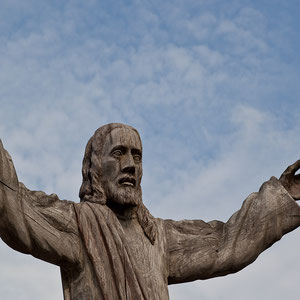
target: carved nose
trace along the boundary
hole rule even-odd
[[[135,174],[135,167],[133,166],[131,167],[127,167],[122,170],[125,174],[126,173],[133,175]]]
[[[135,174],[135,166],[133,158],[131,154],[127,154],[123,159],[121,163],[121,168],[122,172],[127,173],[133,175]]]

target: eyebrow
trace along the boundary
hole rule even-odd
[[[109,151],[112,152],[116,150],[123,150],[127,148],[128,147],[126,147],[122,145],[119,145],[115,146]]]
[[[142,151],[140,149],[134,148],[130,150],[132,151],[131,152],[134,154],[138,154],[138,155],[142,156]]]
[[[110,153],[111,153],[116,150],[121,150],[125,151],[124,150],[129,148],[123,145],[117,145],[113,147],[110,151]],[[142,156],[142,151],[140,149],[136,148],[132,148],[131,151],[131,152],[135,154],[140,154],[138,155]]]

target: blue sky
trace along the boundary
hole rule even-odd
[[[20,179],[28,188],[57,193],[61,199],[78,200],[78,191],[81,181],[81,162],[87,140],[99,126],[111,122],[123,122],[136,127],[142,136],[144,151],[143,162],[144,166],[143,191],[144,201],[154,216],[177,219],[200,218],[206,220],[219,219],[225,221],[241,206],[242,201],[272,175],[279,176],[286,166],[299,158],[299,119],[300,115],[299,94],[300,52],[299,24],[300,2],[279,0],[267,1],[214,0],[116,1],[82,1],[2,0],[0,6],[0,137],[13,158]],[[257,261],[240,273],[222,278],[170,287],[171,300],[190,299],[214,300],[219,299],[296,299],[298,282],[297,255],[300,245],[300,232],[294,231],[261,255]],[[63,299],[58,268],[14,252],[1,242],[0,297],[7,299]]]

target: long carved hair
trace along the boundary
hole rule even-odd
[[[106,136],[111,133],[111,131],[117,128],[128,128],[135,131],[141,141],[138,131],[134,127],[119,123],[110,123],[97,129],[94,134],[89,140],[86,147],[82,167],[82,173],[83,181],[79,192],[79,196],[82,201],[92,202],[104,205],[106,205],[106,196],[101,181],[101,176],[103,176],[101,168],[101,159]],[[153,245],[156,237],[157,231],[155,219],[142,202],[138,205],[137,216],[140,224],[143,229],[145,234]]]

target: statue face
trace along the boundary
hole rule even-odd
[[[126,127],[113,129],[111,132],[106,138],[101,159],[101,169],[103,181],[102,184],[108,200],[117,202],[118,204],[136,206],[141,200],[141,189],[140,185],[142,176],[142,146],[139,137],[135,131]]]

